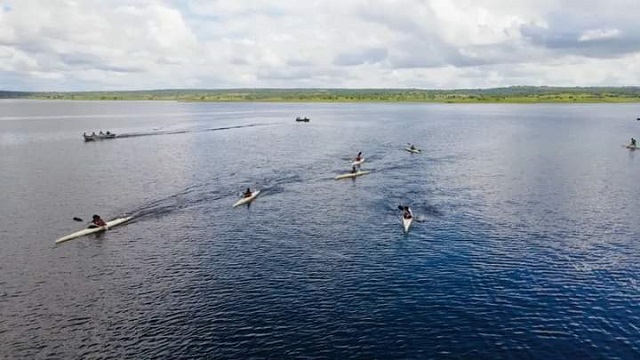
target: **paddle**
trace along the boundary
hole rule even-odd
[[[84,222],[84,220],[82,218],[78,217],[74,217],[73,220],[79,222]],[[86,222],[86,224],[91,225],[93,224],[92,221],[88,221],[90,222]],[[90,225],[90,229],[92,227],[98,227],[95,225],[91,226]]]
[[[90,220],[90,222],[86,222],[85,224],[90,226],[87,228],[93,228],[98,226],[94,225]],[[84,222],[84,220],[82,218],[78,217],[74,217],[73,220],[79,222]]]

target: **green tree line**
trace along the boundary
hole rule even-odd
[[[0,91],[0,98],[12,98],[66,100],[144,100],[222,102],[422,102],[445,103],[560,103],[619,102],[640,102],[640,87],[544,87],[516,86],[502,88],[482,89],[433,90],[415,89],[177,89],[130,91],[43,92],[30,92]]]

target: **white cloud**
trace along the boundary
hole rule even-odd
[[[614,38],[619,36],[621,32],[617,29],[595,29],[591,30],[587,30],[579,37],[578,41],[589,41],[607,39]]]
[[[636,65],[640,51],[640,31],[636,29],[634,16],[640,9],[640,2],[632,0],[613,0],[605,4],[594,0],[526,0],[510,2],[499,0],[277,0],[273,1],[249,0],[143,0],[81,1],[5,0],[0,9],[0,75],[3,88],[18,90],[89,90],[112,89],[268,87],[386,87],[458,88],[537,84],[545,85],[636,85],[640,80]]]

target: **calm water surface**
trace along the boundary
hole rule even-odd
[[[0,100],[0,359],[73,358],[297,358],[640,359],[640,154],[621,147],[631,136],[640,137],[640,105],[243,104],[137,102],[57,102]],[[96,212],[108,220],[128,213],[136,217],[131,223],[100,235],[83,237],[55,247],[54,240],[84,227],[72,217],[90,218]],[[363,150],[371,174],[352,180],[335,181],[332,177],[349,170],[349,160]],[[409,204],[418,218],[407,235],[403,234],[397,205]],[[264,191],[250,207],[230,208],[247,186]],[[107,129],[120,135],[115,139],[84,144],[81,133]],[[402,151],[412,141],[425,151],[418,155]],[[310,116],[311,123],[295,123],[295,116]]]

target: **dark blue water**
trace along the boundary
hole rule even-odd
[[[211,104],[144,102],[59,102],[1,101],[0,112],[0,358],[241,358],[636,359],[640,358],[640,154],[620,146],[640,134],[639,105]],[[53,241],[84,226],[72,217],[89,218],[95,212],[107,219],[131,213],[136,220],[101,235],[84,237],[56,246]],[[335,181],[332,177],[349,170],[349,159],[363,151],[370,174],[354,180]],[[397,205],[409,204],[418,218],[407,235],[403,233]],[[250,207],[230,208],[247,186],[264,191]],[[119,138],[84,144],[82,131],[112,130]],[[417,156],[402,150],[409,141],[425,150]],[[310,116],[310,123],[295,123],[295,116]]]

